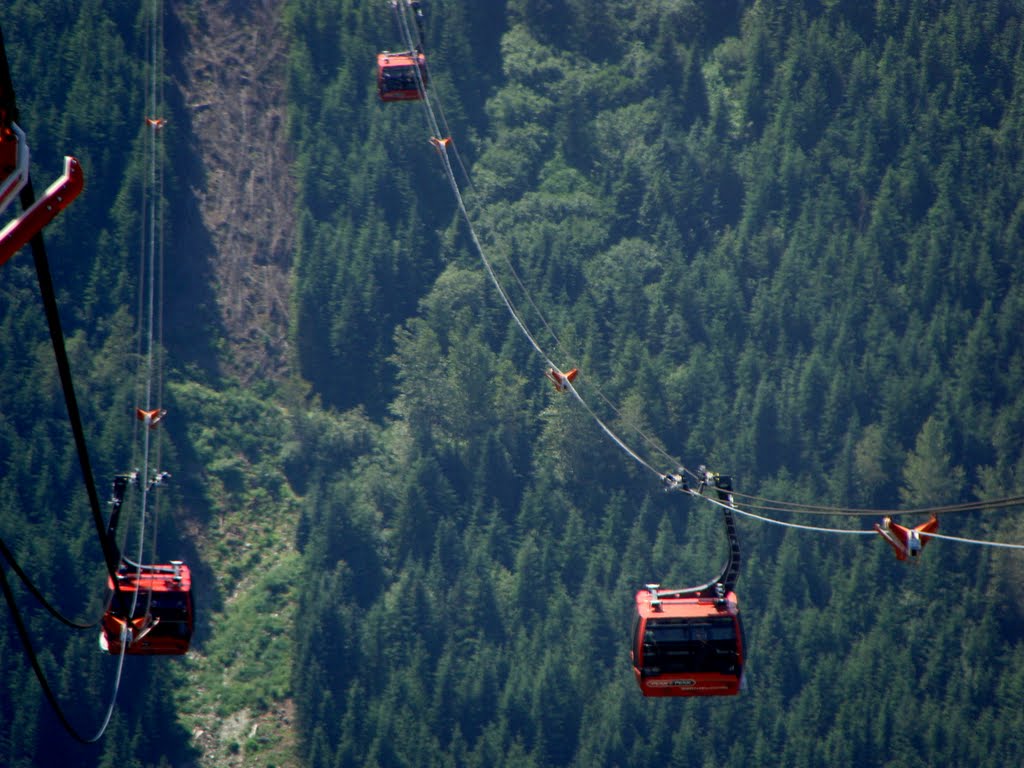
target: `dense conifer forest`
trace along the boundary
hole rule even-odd
[[[293,181],[290,299],[284,374],[239,357],[219,298],[233,288],[213,278],[226,254],[196,212],[208,183],[222,173],[193,135],[203,108],[181,97],[189,33],[217,14],[246,32],[251,10],[222,0],[173,0],[160,6],[165,20],[166,418],[160,551],[193,565],[198,618],[193,650],[185,658],[128,659],[111,727],[96,746],[70,740],[45,702],[11,621],[0,619],[0,766],[319,768],[601,766],[1009,766],[1024,763],[1024,554],[936,539],[916,563],[898,563],[880,537],[814,533],[740,519],[743,564],[737,588],[748,640],[748,690],[736,699],[643,699],[628,659],[633,593],[647,581],[683,586],[712,578],[726,555],[720,515],[712,506],[669,492],[610,440],[573,398],[558,394],[491,283],[455,204],[418,104],[380,104],[374,77],[375,52],[403,46],[386,0],[271,1],[286,47],[287,150],[260,172]],[[668,472],[659,451],[730,474],[743,492],[810,505],[909,509],[1020,494],[1024,479],[1024,8],[1011,0],[433,0],[423,4],[431,79],[472,182],[461,179],[472,224],[525,321],[557,365],[581,369],[580,390],[603,420]],[[137,310],[148,4],[118,0],[0,0],[0,19],[37,179],[53,178],[65,152],[83,161],[87,191],[45,232],[98,485],[134,462],[129,443],[138,387]],[[0,268],[0,535],[49,599],[78,618],[103,610],[105,579],[30,258],[22,253]],[[115,660],[98,652],[95,634],[60,627],[20,588],[15,589],[45,671],[75,725],[94,730],[109,700]],[[944,534],[1024,544],[1021,508],[942,517]],[[799,523],[866,529],[874,519],[799,518]]]

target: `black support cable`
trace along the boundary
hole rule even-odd
[[[31,666],[47,700],[61,724],[70,736],[78,742],[86,745],[95,743],[103,736],[103,729],[94,737],[83,737],[69,721],[48,682],[32,643],[28,630],[17,606],[14,594],[8,582],[4,568],[0,566],[0,588],[8,605],[16,630],[23,645]]]
[[[87,494],[98,539],[108,571],[116,585],[119,556],[105,536],[105,527],[94,480],[83,428],[71,372],[71,368],[60,322],[60,314],[53,291],[53,282],[43,240],[43,232],[39,230],[32,238],[32,258],[36,265],[36,272],[53,348],[70,421]],[[9,120],[17,123],[18,113],[2,30],[0,30],[0,97]],[[28,210],[36,200],[31,174],[20,196],[23,210]]]
[[[70,365],[65,345],[63,332],[42,232],[37,232],[30,242],[38,281],[69,418],[98,539],[101,546],[109,575],[116,586],[119,554],[106,536],[106,528],[95,483],[80,413],[74,389]],[[35,202],[31,176],[21,192],[21,204],[25,210]]]
[[[101,623],[103,615],[95,621],[88,623],[78,622],[67,617],[46,598],[17,561],[13,553],[4,540],[0,537],[0,555],[8,564],[21,581],[28,592],[39,602],[42,607],[56,619],[70,628],[81,630],[93,629]],[[107,540],[113,544],[126,488],[132,479],[131,475],[119,475],[114,478],[111,503],[112,509],[109,519],[106,535]],[[110,595],[104,610],[104,614],[109,607],[117,590],[116,585],[114,590]]]
[[[81,623],[68,618],[60,611],[50,603],[17,562],[13,554],[2,538],[0,540],[0,555],[22,582],[28,592],[41,604],[44,609],[60,622],[72,628],[81,630],[92,629],[99,625],[103,617],[91,623]]]
[[[17,110],[16,106],[12,79],[10,74],[9,65],[6,55],[2,28],[0,28],[0,51],[3,55],[0,58],[0,110],[4,111],[11,122],[16,122],[17,118]]]
[[[119,553],[110,544],[105,534],[105,526],[91,466],[64,341],[64,337],[43,238],[41,230],[33,236],[30,242],[34,262],[71,426],[93,516],[108,572],[116,585],[116,577],[119,564]],[[16,123],[19,115],[2,32],[0,28],[0,107],[6,112],[5,118]],[[30,176],[20,194],[20,202],[25,211],[36,201]]]

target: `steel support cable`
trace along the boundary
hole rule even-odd
[[[827,516],[895,516],[919,514],[945,514],[975,511],[1024,505],[1024,496],[1016,496],[939,506],[923,507],[907,509],[883,509],[817,505],[775,500],[734,491],[735,496],[745,498],[752,502],[762,502],[757,504],[747,503],[748,507],[773,511],[790,512],[796,514],[811,514]]]
[[[410,29],[404,11],[400,10],[397,0],[391,3],[403,42],[413,59],[412,71],[417,85],[417,90],[424,108],[431,136],[441,139],[446,137],[442,133],[433,111],[417,55],[417,53],[422,54],[422,49],[418,50]]]
[[[154,198],[157,212],[155,219],[155,229],[152,236],[155,243],[155,259],[156,292],[155,341],[156,374],[155,383],[157,408],[161,408],[163,403],[164,377],[164,366],[165,360],[163,339],[164,307],[164,259],[165,251],[163,189],[164,180],[163,163],[163,152],[159,151],[154,155],[156,173]],[[161,507],[161,494],[156,493],[153,500],[151,550],[156,560],[158,549],[159,522]],[[162,466],[162,435],[159,429],[155,435],[154,464],[155,468],[154,473],[158,475]],[[145,478],[147,492],[161,482],[154,477]],[[160,22],[160,30],[156,38],[162,41],[162,12],[159,16]],[[148,616],[152,600],[152,591],[150,591],[146,611]],[[162,151],[162,142],[157,148]]]
[[[998,548],[1024,550],[1024,544],[1017,544],[974,539],[970,538],[958,537],[930,532],[926,533],[920,532],[921,539],[930,538],[942,539],[956,542]]]
[[[0,566],[0,588],[8,605],[15,627],[34,673],[46,699],[62,726],[73,739],[83,744],[93,744],[100,740],[108,727],[114,708],[122,675],[125,649],[127,644],[123,642],[120,655],[111,699],[100,727],[96,734],[90,737],[83,736],[69,721],[49,683],[31,641],[29,632],[16,602],[14,594],[7,579],[5,569]]]
[[[164,198],[165,176],[165,157],[163,138],[163,131],[158,131],[161,140],[155,157],[158,161],[157,167],[156,201],[158,206],[157,229],[157,274],[159,278],[157,288],[157,298],[158,306],[156,335],[157,351],[157,402],[160,407],[164,401],[165,367],[164,324],[165,288],[164,274],[165,258],[165,213]],[[163,47],[164,33],[164,21],[163,2],[158,5],[156,37],[160,44],[159,59],[159,82],[162,86],[164,75],[163,67],[164,55]],[[162,466],[162,440],[157,440],[157,467]],[[162,87],[156,93],[161,94],[157,106],[162,116],[164,108]]]
[[[484,264],[489,276],[502,298],[506,306],[522,332],[534,348],[550,367],[557,368],[549,358],[533,336],[515,308],[498,278],[479,240],[467,211],[450,163],[442,146],[439,150],[448,179],[472,240]],[[597,415],[571,382],[566,380],[565,384],[577,400],[605,434],[628,455],[663,480],[666,476],[642,458]]]
[[[488,272],[517,323],[535,348],[552,368],[557,368],[543,351],[533,335],[527,329],[520,313],[515,310],[506,290],[500,285],[490,260],[485,256],[466,208],[447,156],[447,148],[442,146],[437,149],[443,156],[446,173],[458,199],[461,211]],[[420,98],[424,105],[429,129],[434,137],[452,139],[440,100],[433,97],[426,87],[418,67],[414,66],[414,71]],[[634,431],[657,453],[696,478],[696,474],[684,466],[677,458],[670,455],[641,429],[624,417],[596,384],[591,383],[597,394],[628,427]],[[509,256],[502,251],[502,256],[520,290],[559,350],[573,358],[566,350],[515,269]],[[588,405],[584,403],[589,413],[609,436],[632,457],[663,479],[663,474],[644,461],[616,435],[607,426]],[[417,49],[405,11],[400,9],[397,0],[392,0],[391,4],[405,44],[412,51]],[[472,180],[461,160],[455,142],[451,139],[451,146],[464,176],[472,187]],[[435,112],[434,103],[444,125],[444,133],[440,131]],[[424,48],[421,35],[419,51]],[[583,401],[574,389],[577,398]]]
[[[475,190],[472,180],[464,163],[459,152],[457,144],[451,134],[444,112],[441,102],[438,100],[437,105],[444,131],[444,136],[438,138],[443,138],[447,137],[452,139],[451,146],[454,156],[464,178],[471,189]]]
[[[729,509],[743,516],[763,522],[788,528],[834,534],[857,535],[876,535],[875,530],[840,529],[811,526],[784,521],[753,513],[734,505],[730,505],[717,499],[702,494],[689,488],[686,493],[696,498],[702,499],[724,509]]]
[[[157,182],[157,135],[160,131],[157,96],[158,32],[161,15],[160,0],[153,0],[149,27],[149,60],[150,70],[146,101],[153,122],[148,122],[143,150],[148,184],[143,185],[142,201],[140,207],[141,237],[138,273],[140,277],[137,308],[138,327],[136,337],[136,351],[139,367],[137,395],[141,392],[145,411],[152,410],[154,370],[154,322],[156,287],[156,252],[155,235],[160,192]],[[124,558],[135,571],[135,585],[126,618],[130,620],[135,614],[140,597],[145,549],[145,537],[149,511],[148,507],[151,427],[150,422],[133,419],[133,464],[137,463],[138,437],[140,427],[142,432],[142,470],[138,480],[141,485],[141,494],[136,556],[134,561]],[[152,601],[152,590],[148,590],[144,615],[149,617]],[[153,525],[153,548],[155,553],[157,525]],[[127,644],[128,637],[122,636],[122,650]],[[118,581],[115,576],[114,583],[117,590]]]
[[[436,138],[450,140],[450,145],[464,177],[471,188],[474,186],[471,177],[461,159],[453,136],[448,125],[440,99],[431,97],[416,67],[416,78],[418,91],[426,109],[428,126]],[[527,290],[507,254],[501,253],[521,291],[554,341],[557,348],[561,348],[561,343]],[[408,21],[405,16],[405,11],[399,9],[398,0],[391,0],[392,7],[405,44],[412,50],[414,46]],[[431,102],[436,103],[437,111],[440,113],[444,131],[440,132]],[[420,33],[419,38],[420,51],[425,50],[425,41]],[[425,65],[429,74],[429,61]]]
[[[472,241],[490,278],[514,320],[529,343],[551,368],[558,368],[550,359],[527,327],[498,278],[478,237],[467,209],[444,146],[440,146],[436,148],[442,160],[443,166],[458,207],[465,222]],[[631,457],[660,478],[665,478],[664,474],[654,468],[631,448],[609,427],[601,420],[572,384],[566,381],[568,388],[602,430],[623,450]],[[426,103],[427,94],[421,89],[421,96]],[[428,114],[431,109],[427,103]]]
[[[164,305],[164,259],[165,251],[163,189],[164,176],[163,167],[163,151],[157,154],[160,161],[157,167],[157,182],[156,197],[158,201],[157,233],[156,272],[159,278],[157,282],[156,347],[156,401],[159,408],[163,406],[163,397],[165,372],[164,368],[165,360],[163,337]],[[159,523],[161,507],[161,494],[156,493],[153,504],[153,520],[151,546],[155,560],[158,551],[157,540],[159,532]],[[163,436],[159,432],[156,436],[155,457],[156,472],[161,473]],[[148,479],[147,483],[160,484],[158,479]],[[160,15],[161,29],[159,39],[162,40],[162,14]],[[150,591],[150,603],[153,597]],[[150,608],[147,604],[147,615]]]
[[[157,311],[157,219],[156,210],[160,202],[157,180],[157,135],[161,130],[160,125],[152,125],[150,132],[147,155],[150,197],[151,201],[148,210],[148,237],[145,244],[146,256],[146,308],[147,312],[146,331],[145,376],[145,411],[153,410],[153,382],[157,375],[154,370],[156,321]],[[128,616],[129,620],[134,616],[141,586],[145,547],[145,535],[149,517],[150,468],[152,424],[147,421],[143,423],[143,467],[141,478],[142,487],[136,571],[136,586]],[[150,24],[150,71],[148,100],[154,121],[159,119],[158,78],[159,47],[158,32],[161,15],[161,0],[153,0]],[[152,589],[148,589],[144,614],[149,617],[152,603]],[[153,554],[155,559],[157,524],[153,519]]]
[[[547,356],[530,331],[499,280],[480,242],[467,209],[445,147],[441,145],[436,148],[441,159],[443,168],[460,212],[465,222],[471,239],[491,280],[509,312],[530,344],[551,368],[558,368]],[[438,125],[433,111],[431,94],[427,90],[418,66],[414,65],[413,69],[421,102],[432,137],[439,138]],[[393,1],[392,6],[406,45],[413,49],[414,43],[403,12],[399,10],[397,3]]]
[[[699,475],[685,466],[680,460],[670,454],[633,422],[623,416],[621,412],[595,383],[594,387],[600,399],[632,430],[638,434],[641,438],[652,450],[660,455],[670,463],[695,479],[699,479]],[[589,381],[591,377],[584,375],[585,379]]]
[[[145,309],[145,294],[141,287],[146,273],[146,252],[148,215],[151,191],[150,184],[140,183],[139,247],[136,274],[138,280],[134,335],[136,370],[133,384],[132,401],[129,405],[129,412],[134,414],[135,410],[139,403],[144,402],[144,382],[138,373],[143,357],[143,345],[144,329],[143,320]],[[137,467],[139,462],[139,430],[146,427],[137,419],[133,419],[131,467]],[[143,161],[148,155],[153,129],[147,119],[144,131],[143,152]],[[147,33],[151,32],[151,28],[147,26]],[[149,108],[148,99],[145,108]],[[148,170],[144,167],[143,174]]]
[[[403,18],[397,22],[403,30],[405,41],[408,46],[411,41],[411,26],[405,16],[406,11],[399,10],[397,0],[392,0],[392,6],[397,18],[400,14]],[[436,107],[440,117],[440,124],[443,128],[443,135],[439,135],[438,138],[451,138],[451,133],[441,101],[437,100]],[[451,145],[457,163],[466,182],[472,187],[472,180],[453,140]],[[410,44],[410,50],[416,50],[421,51],[425,50],[426,46],[421,23],[417,19],[415,25],[417,32],[418,47]],[[429,61],[425,61],[424,67],[430,80],[430,70]],[[422,94],[423,88],[420,88]]]
[[[152,406],[154,323],[155,301],[155,245],[153,236],[155,228],[155,201],[149,205],[148,216],[149,235],[146,244],[146,284],[147,296],[146,304],[147,320],[146,324],[145,381],[145,409],[149,410]],[[153,127],[149,132],[153,135],[147,144],[149,188],[153,198],[156,185],[156,164],[155,153],[157,128]],[[153,30],[153,38],[151,42],[151,58],[150,65],[151,73],[155,71],[155,30]],[[148,449],[148,438],[145,443]],[[150,105],[155,107],[155,103]]]
[[[1024,504],[1021,499],[1014,498],[1003,500],[995,500],[991,503],[973,503],[969,505],[952,505],[948,507],[916,508],[912,510],[896,509],[853,510],[818,508],[813,506],[799,507],[787,506],[785,501],[768,504],[746,503],[747,508],[794,514],[841,517],[873,517],[886,516],[893,517],[917,514],[928,514],[943,515],[1000,509]]]
[[[506,264],[520,290],[544,327],[553,340],[556,347],[571,360],[576,359],[575,355],[566,349],[544,315],[521,279],[510,258],[505,252],[499,249]],[[635,432],[656,452],[663,456],[674,466],[680,466],[681,462],[677,458],[670,455],[642,430],[628,419],[623,416],[621,412],[604,393],[589,374],[583,373],[582,378],[589,382],[598,396],[629,428]],[[696,474],[682,466],[682,468],[696,478]]]
[[[582,378],[592,386],[598,396],[627,427],[638,434],[645,443],[655,452],[659,454],[674,466],[679,467],[696,479],[698,475],[684,466],[679,459],[671,455],[643,430],[631,421],[624,417],[622,413],[604,393],[589,374],[582,373]],[[512,275],[526,299],[553,340],[556,348],[563,352],[571,361],[577,357],[566,349],[546,319],[539,307],[534,301],[530,292],[520,278],[510,258],[502,250],[502,255]]]
[[[728,505],[720,501],[696,492],[689,489],[689,494],[703,499],[724,508],[729,508],[742,515],[759,521],[784,527],[815,532],[852,535],[876,535],[876,530],[840,529],[811,526],[784,521],[750,512],[739,507]],[[1024,544],[1017,544],[953,536],[930,532],[926,533],[922,532],[919,536],[946,540],[961,543],[1007,549],[1024,550]]]
[[[151,275],[150,340],[151,376],[155,384],[155,400],[157,409],[163,405],[164,360],[162,340],[163,328],[163,264],[164,248],[163,225],[163,129],[153,130],[150,157],[151,170],[152,200],[150,219],[150,265]],[[151,62],[151,97],[153,114],[163,116],[163,105],[161,84],[163,79],[163,4],[162,0],[153,0],[153,8]],[[162,441],[159,429],[155,434],[155,466],[160,467]],[[154,525],[154,553],[156,541],[156,526]]]
[[[442,144],[436,147],[458,207],[467,227],[472,241],[490,278],[514,320],[529,343],[551,368],[560,370],[550,359],[531,332],[500,281],[480,241],[464,201],[447,152],[447,147]],[[575,397],[605,434],[628,455],[663,480],[665,475],[641,457],[599,417],[570,382],[565,382]],[[427,91],[418,66],[413,66],[420,98],[423,103],[429,128],[437,135],[437,123],[432,104],[432,95]],[[398,9],[397,3],[392,3],[406,44],[412,51],[415,46],[407,20],[403,12]],[[530,298],[531,303],[547,327],[547,322]],[[524,293],[529,297],[524,285],[519,281]],[[557,338],[552,334],[557,344]]]
[[[492,266],[479,240],[467,211],[450,163],[442,146],[439,150],[448,180],[473,242],[493,284],[494,284],[510,313],[524,335],[536,351],[550,367],[557,368],[538,343],[522,320],[496,275]],[[567,386],[577,400],[607,436],[631,457],[660,478],[665,478],[664,474],[658,471],[642,458],[606,424],[600,419],[571,382],[565,381]]]
[[[566,381],[565,384],[577,400],[591,417],[612,441],[637,462],[660,478],[664,480],[666,476],[642,458],[610,428],[601,420],[579,393],[572,382]]]
[[[466,207],[446,153],[443,147],[439,149],[446,175],[452,189],[456,202],[465,222],[472,241],[491,280],[508,310],[523,334],[535,350],[551,368],[558,369],[556,365],[549,359],[524,322],[498,278],[480,242]]]

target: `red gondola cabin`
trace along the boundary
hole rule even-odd
[[[425,56],[421,53],[412,51],[394,53],[385,51],[377,55],[378,79],[378,90],[381,101],[404,101],[421,99],[420,88],[427,86],[428,79]],[[416,73],[417,65],[419,70],[419,78]]]
[[[140,572],[135,566],[122,566],[118,574],[118,587],[102,620],[100,647],[112,654],[120,654],[123,634],[126,628],[129,641],[124,653],[135,655],[180,655],[188,652],[193,631],[193,603],[191,593],[191,577],[189,567],[179,560],[166,565],[143,565]],[[134,612],[128,617],[137,586],[139,590]],[[109,589],[114,589],[113,583],[108,579]]]
[[[659,595],[657,588],[637,592],[631,656],[635,676],[644,696],[656,697],[681,696],[717,696],[736,695],[741,689],[744,659],[743,633],[736,595],[730,591],[721,598],[692,595]]]

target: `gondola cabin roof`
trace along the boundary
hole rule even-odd
[[[723,598],[660,595],[654,590],[642,590],[637,593],[631,654],[634,674],[643,694],[650,697],[712,696],[734,695],[740,692],[742,682],[745,644],[736,593],[728,592]]]
[[[174,561],[163,565],[143,565],[141,571],[133,566],[122,566],[118,573],[117,589],[102,620],[100,646],[114,655],[121,653],[121,639],[127,625],[130,641],[124,653],[135,655],[181,655],[188,651],[193,630],[194,619],[190,568],[182,562]],[[129,617],[137,587],[139,591],[134,610]],[[108,578],[108,587],[114,591],[114,582]]]
[[[421,98],[420,87],[426,87],[428,80],[425,55],[416,51],[396,52],[383,51],[377,55],[378,83],[378,91],[381,101],[402,101],[417,100]],[[417,65],[419,69],[419,76],[417,79],[416,70]]]

